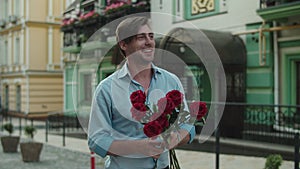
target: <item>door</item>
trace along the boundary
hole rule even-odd
[[[297,87],[296,88],[296,94],[297,92],[296,97],[297,99],[296,104],[299,105],[300,105],[300,62],[297,62],[296,65],[296,75],[297,79],[296,83]]]

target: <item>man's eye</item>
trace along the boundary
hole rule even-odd
[[[149,38],[152,39],[154,38],[154,35],[153,34],[149,34]]]
[[[145,38],[145,36],[143,35],[138,35],[137,38],[139,40],[144,40]]]

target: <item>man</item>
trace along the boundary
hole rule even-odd
[[[166,151],[165,142],[159,139],[147,138],[143,131],[143,125],[132,118],[130,110],[131,106],[129,97],[132,92],[139,90],[144,91],[147,97],[146,102],[150,104],[156,103],[159,98],[163,96],[168,92],[175,89],[184,93],[183,88],[179,80],[175,75],[155,66],[152,62],[154,58],[155,47],[154,34],[151,29],[149,20],[144,17],[132,17],[126,19],[119,24],[116,30],[116,35],[119,47],[126,60],[125,64],[117,71],[105,79],[97,86],[93,101],[89,124],[89,130],[88,143],[91,150],[102,157],[109,156],[104,167],[111,169],[147,169],[158,168],[163,169],[169,167],[168,151]],[[193,125],[183,124],[178,132],[171,135],[171,148],[191,142],[195,135],[195,129]]]

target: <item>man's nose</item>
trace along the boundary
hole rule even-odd
[[[145,38],[147,44],[153,43],[154,40],[153,37],[149,36],[151,35],[146,35]]]

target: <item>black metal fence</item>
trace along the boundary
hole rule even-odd
[[[61,135],[62,137],[63,146],[65,146],[65,140],[66,136],[68,136],[80,138],[86,138],[86,133],[84,132],[79,120],[76,114],[70,115],[66,115],[63,113],[53,113],[49,115],[48,116],[45,122],[46,123],[45,125],[46,133],[45,131],[46,137],[46,142],[48,142],[48,137],[49,133],[52,134]]]
[[[216,154],[218,157],[220,147],[220,143],[219,141],[220,137],[228,137],[237,138],[243,140],[251,140],[293,146],[294,148],[294,153],[295,169],[299,169],[299,150],[300,116],[300,105],[279,105],[257,104],[233,103],[208,103],[208,107],[214,106],[218,107],[220,105],[225,106],[222,118],[219,125],[219,133],[215,133],[216,139]],[[47,142],[49,133],[61,135],[63,144],[65,146],[65,137],[71,133],[78,133],[85,134],[76,115],[72,116],[66,115],[62,113],[52,113],[54,114],[49,114],[46,120],[46,140]],[[1,120],[8,117],[7,113],[1,113]],[[219,162],[219,158],[217,157],[216,166]]]
[[[254,105],[246,104],[244,110],[245,110],[244,115],[243,135],[243,139],[253,140],[260,141],[283,144],[288,145],[294,145],[294,138],[295,134],[300,132],[300,106],[282,105]]]
[[[207,103],[210,108],[212,105],[217,112],[219,106],[224,106],[224,111],[222,115],[222,118],[219,124],[220,134],[221,137],[236,138],[245,140],[264,141],[262,142],[277,143],[287,145],[294,145],[294,137],[296,133],[300,133],[300,105],[282,105],[260,104],[231,103]]]
[[[299,169],[299,148],[300,142],[299,138],[300,128],[300,105],[278,105],[256,104],[234,103],[208,103],[208,105],[216,107],[220,106],[224,106],[223,116],[220,122],[218,130],[217,129],[215,133],[216,139],[215,143],[216,161],[216,168],[219,168],[219,162],[220,146],[220,137],[228,137],[237,138],[243,140],[250,140],[260,142],[275,143],[283,145],[294,146],[294,159],[295,165],[294,169]]]

